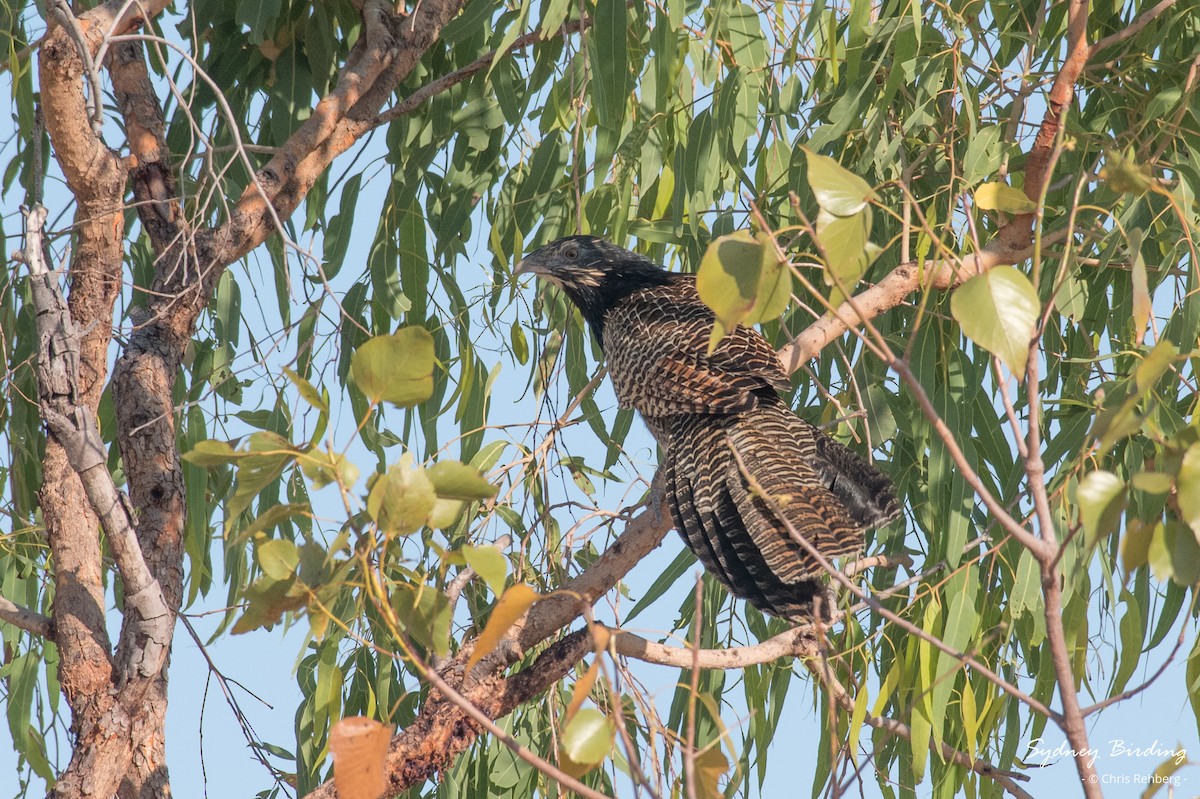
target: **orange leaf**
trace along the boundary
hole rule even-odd
[[[541,596],[528,585],[518,583],[507,589],[498,601],[484,629],[478,637],[473,651],[466,666],[467,671],[471,670],[476,663],[495,649],[504,635]]]
[[[568,723],[579,709],[584,701],[588,697],[597,678],[599,671],[599,661],[597,657],[592,663],[583,677],[577,680],[573,688],[572,697],[565,714],[565,719]]]
[[[377,799],[386,790],[385,760],[394,727],[363,717],[348,717],[340,720],[333,725],[330,733],[329,746],[335,762],[334,777],[336,790],[342,799]]]

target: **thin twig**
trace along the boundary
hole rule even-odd
[[[683,754],[683,763],[687,795],[688,799],[697,799],[695,734],[696,730],[696,707],[698,699],[700,666],[699,661],[702,627],[702,609],[703,587],[702,576],[697,573],[694,591],[694,615],[693,622],[694,632],[692,645],[689,652],[691,659],[690,667],[691,671],[685,735],[685,746]]]

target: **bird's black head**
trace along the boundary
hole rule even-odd
[[[671,281],[673,274],[640,255],[593,236],[576,235],[559,239],[531,253],[518,263],[513,276],[532,273],[559,287],[580,309],[598,341],[602,342],[604,317],[621,299],[642,288],[663,285]]]

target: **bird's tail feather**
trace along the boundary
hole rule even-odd
[[[749,413],[727,416],[678,416],[659,426],[667,453],[661,466],[676,528],[698,558],[728,590],[768,613],[788,617],[810,615],[813,596],[821,590],[822,568],[807,550],[791,537],[789,525],[827,558],[856,554],[862,549],[864,529],[891,519],[900,512],[888,479],[860,457],[796,417],[781,403],[764,403]]]

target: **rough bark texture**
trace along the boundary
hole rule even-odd
[[[67,182],[77,199],[76,236],[71,271],[70,312],[76,322],[83,326],[93,325],[79,348],[77,400],[94,414],[107,376],[107,350],[110,342],[112,310],[119,289],[122,263],[124,169],[118,157],[93,136],[86,124],[87,112],[81,88],[84,70],[77,47],[63,28],[52,28],[38,57],[43,115]],[[60,661],[59,676],[72,716],[72,730],[83,747],[87,746],[100,720],[113,709],[109,686],[112,676],[111,647],[105,623],[105,606],[98,519],[88,504],[81,482],[58,440],[47,438],[40,500],[54,562],[55,598],[53,610]],[[71,781],[72,767],[62,776],[67,791],[83,787]]]
[[[387,759],[388,788],[385,795],[392,796],[423,783],[451,765],[478,737],[481,729],[460,707],[432,690],[415,722],[392,738]],[[470,651],[461,652],[454,665],[442,675],[447,683],[491,719],[499,718],[533,699],[559,680],[593,648],[587,630],[579,630],[566,636],[545,650],[529,667],[508,678],[500,677],[498,669],[488,668],[483,678],[464,681],[462,664]],[[307,799],[332,799],[338,795],[331,779],[309,794]]]
[[[365,31],[333,93],[258,177],[221,228],[194,232],[188,229],[175,196],[173,172],[165,142],[161,103],[153,91],[141,44],[122,40],[106,50],[106,62],[127,134],[128,164],[107,147],[90,127],[81,46],[95,58],[106,34],[122,34],[141,24],[140,14],[157,15],[166,3],[107,3],[80,17],[81,43],[55,17],[39,54],[39,76],[47,128],[58,160],[78,203],[69,307],[76,326],[87,331],[78,345],[78,380],[68,392],[74,407],[94,416],[105,379],[113,309],[122,276],[126,186],[132,189],[137,212],[155,247],[157,262],[148,314],[140,319],[112,375],[119,443],[136,517],[137,560],[152,576],[150,593],[165,600],[172,618],[183,596],[182,537],[185,504],[172,401],[173,385],[186,345],[225,268],[264,241],[295,209],[330,162],[370,129],[370,121],[460,8],[461,0],[423,2],[412,15],[402,19],[385,2],[364,2]],[[60,677],[71,711],[77,746],[55,789],[56,796],[170,796],[163,737],[170,625],[165,635],[146,633],[159,619],[143,618],[154,602],[129,604],[115,651],[106,631],[99,524],[73,463],[55,433],[48,438],[41,498],[56,569],[55,630],[61,654]],[[59,420],[57,430],[69,438],[79,431]]]

